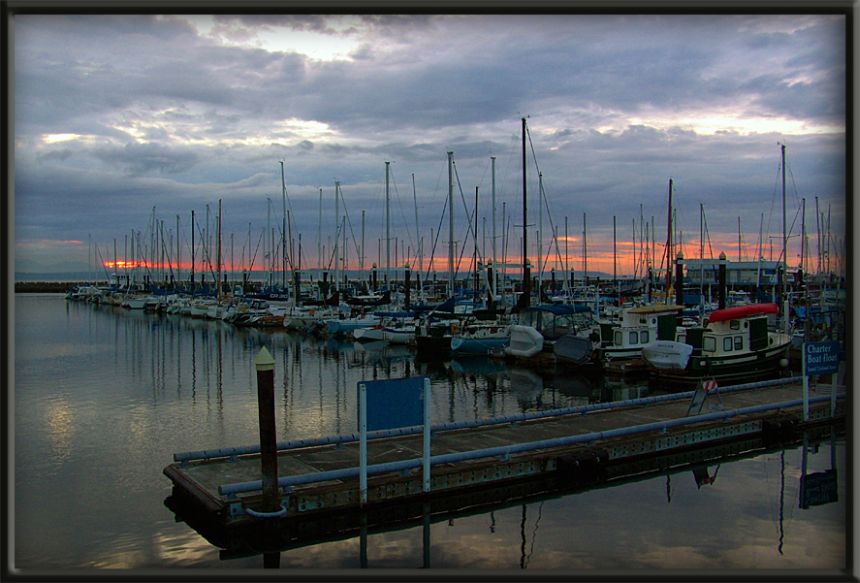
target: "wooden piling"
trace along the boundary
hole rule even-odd
[[[258,354],[254,361],[257,372],[258,408],[261,454],[261,463],[263,490],[262,494],[263,512],[275,512],[280,509],[278,486],[278,471],[275,420],[274,411],[274,358],[264,346]]]

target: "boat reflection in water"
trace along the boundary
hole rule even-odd
[[[554,533],[551,516],[542,541],[540,525],[546,503],[554,510],[560,506],[581,508],[595,499],[629,500],[626,496],[644,486],[662,484],[664,510],[654,507],[653,512],[670,512],[669,507],[677,504],[696,506],[712,495],[704,493],[709,489],[729,490],[733,479],[743,481],[743,467],[758,459],[779,457],[779,488],[771,493],[778,505],[775,527],[772,531],[770,543],[782,555],[786,533],[786,505],[793,507],[794,499],[786,496],[787,475],[800,470],[799,491],[801,509],[837,502],[836,442],[844,443],[843,433],[832,426],[823,426],[778,443],[766,443],[759,437],[716,445],[690,452],[659,456],[611,465],[598,472],[577,478],[560,472],[539,478],[522,479],[491,487],[478,487],[451,495],[442,494],[409,502],[372,506],[363,511],[291,518],[280,521],[266,521],[229,529],[217,524],[176,491],[163,502],[179,521],[184,521],[219,550],[219,558],[225,562],[261,555],[264,568],[279,568],[284,558],[291,562],[300,555],[290,551],[313,547],[315,554],[327,545],[338,541],[351,542],[349,546],[358,556],[349,561],[349,566],[364,568],[389,565],[384,555],[375,566],[368,544],[369,536],[381,537],[395,532],[397,539],[412,538],[404,533],[421,529],[421,563],[414,557],[412,567],[430,568],[447,566],[434,564],[433,557],[446,554],[434,551],[433,535],[441,529],[454,527],[455,521],[465,520],[474,525],[486,524],[484,536],[502,537],[501,542],[519,542],[519,567],[525,569],[536,552],[541,557],[543,547],[559,542],[547,540]],[[829,443],[830,469],[819,472],[808,472],[808,451]],[[785,451],[802,447],[801,468],[786,468]],[[602,526],[584,522],[579,527],[586,529]],[[444,550],[448,541],[445,535],[437,545]],[[672,498],[676,490],[684,491],[680,501]],[[613,531],[613,525],[601,527]],[[499,531],[502,524],[508,531]]]
[[[489,390],[501,389],[503,393],[515,396],[518,404],[517,411],[535,410],[641,398],[658,392],[648,386],[647,379],[607,377],[599,374],[560,368],[545,370],[521,366],[487,356],[471,355],[452,358],[446,365],[452,375],[473,382],[484,379]]]

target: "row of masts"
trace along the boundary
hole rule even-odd
[[[287,288],[287,273],[302,270],[302,245],[300,232],[297,243],[293,235],[292,214],[288,206],[284,162],[280,160],[283,213],[278,242],[272,224],[272,199],[268,198],[267,226],[253,251],[252,226],[249,222],[247,244],[242,247],[242,270],[249,279],[262,242],[264,266],[268,273],[267,285],[276,286],[275,273],[281,271],[281,286]],[[125,260],[125,266],[132,268],[132,278],[138,266],[145,265],[149,280],[155,280],[153,272],[157,265],[160,269],[162,282],[181,282],[182,249],[180,216],[176,215],[175,254],[171,255],[175,235],[169,228],[165,236],[164,221],[158,219],[153,206],[147,244],[141,231],[132,230],[130,239],[126,235],[124,257],[129,257],[129,241],[131,245],[131,262]],[[654,216],[646,223],[640,204],[639,223],[633,218],[633,279],[665,270],[666,292],[672,288],[672,262],[679,239],[673,228],[676,223],[673,204],[673,180],[670,178],[666,242],[663,257],[665,261],[657,268]],[[205,226],[199,227],[192,209],[190,284],[196,286],[197,265],[195,233],[200,232],[203,238],[200,284],[205,284],[208,273],[214,282],[222,282],[222,212],[220,198],[214,228],[216,229],[214,259],[212,250],[213,240],[209,233],[210,209],[207,203]],[[326,246],[322,244],[323,189],[320,187],[320,212],[317,239],[318,271],[324,271],[334,265],[334,285],[336,290],[347,272],[348,256],[347,230],[349,215],[340,211],[342,196],[339,182],[335,182],[335,211],[337,222],[330,260],[326,263]],[[543,285],[554,246],[558,265],[567,273],[573,272],[570,266],[568,216],[564,217],[564,256],[562,260],[557,227],[551,224],[550,246],[545,247],[544,206],[549,211],[544,190],[543,175],[539,171],[539,215],[537,229],[537,283]],[[492,228],[491,235],[492,271],[486,282],[492,298],[499,294],[499,278],[507,275],[507,268],[517,265],[507,263],[509,220],[506,227],[506,208],[503,202],[503,259],[499,262],[497,243],[495,157],[491,157],[492,175]],[[446,205],[449,219],[448,262],[448,291],[452,296],[456,291],[456,280],[459,270],[455,260],[457,244],[454,234],[455,217],[454,188],[455,164],[451,150],[448,154],[448,197]],[[819,211],[816,196],[816,224],[818,228],[818,273],[831,272],[830,208],[826,214]],[[527,123],[522,118],[523,188],[522,257],[529,258],[529,227],[534,226],[528,222],[527,139]],[[390,162],[385,161],[385,259],[384,284],[392,283],[390,212]],[[466,233],[473,238],[474,289],[479,287],[478,264],[484,261],[485,242],[478,246],[478,190],[476,186],[474,212]],[[405,255],[417,260],[419,279],[424,273],[424,238],[420,235],[414,173],[412,179],[415,208],[416,243],[415,258],[410,247]],[[783,206],[783,250],[779,261],[784,267],[779,271],[780,285],[787,265],[787,242],[785,207],[785,146],[782,144]],[[802,244],[800,268],[809,271],[807,260],[809,245],[806,229],[806,203],[802,199]],[[588,274],[587,215],[582,213],[582,268],[586,283]],[[359,272],[365,272],[365,210],[361,212],[361,243],[357,251]],[[523,296],[531,296],[531,264],[527,259],[522,265]],[[613,215],[613,281],[618,282],[617,233],[617,217]],[[700,258],[705,258],[704,242],[706,231],[704,205],[700,204]],[[233,237],[230,233],[231,271],[236,272]],[[114,269],[117,276],[119,264],[116,239],[114,239]],[[738,260],[742,258],[740,220],[738,216]],[[760,226],[758,262],[763,260],[761,230]],[[395,237],[395,264],[399,265],[397,241]],[[822,239],[822,229],[828,234]]]

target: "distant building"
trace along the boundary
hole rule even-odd
[[[781,262],[775,261],[751,261],[733,262],[726,260],[726,277],[728,286],[734,285],[753,286],[758,283],[763,286],[777,285],[777,268]],[[685,285],[699,285],[718,284],[719,266],[719,259],[686,259],[685,264]]]

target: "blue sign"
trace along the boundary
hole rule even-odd
[[[423,393],[425,377],[412,377],[401,379],[370,381],[360,381],[359,385],[364,384],[366,388],[366,407],[367,431],[371,431],[421,425],[424,423],[424,412]]]
[[[803,354],[805,370],[805,375],[833,374],[838,372],[839,356],[839,342],[833,341],[804,343],[804,349]]]

